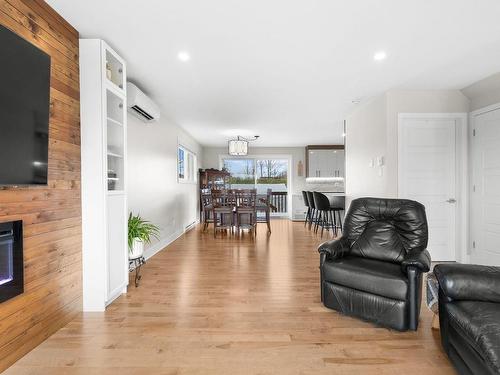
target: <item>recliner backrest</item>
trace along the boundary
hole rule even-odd
[[[427,248],[428,234],[428,226],[424,206],[416,201],[397,199],[361,198],[352,201],[345,219],[343,237],[347,238],[351,248],[352,255],[396,263],[401,263],[406,253],[410,251],[421,251]]]

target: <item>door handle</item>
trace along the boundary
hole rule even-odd
[[[452,198],[449,199],[445,202],[452,204],[452,203],[456,203],[456,199]]]

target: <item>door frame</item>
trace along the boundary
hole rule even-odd
[[[469,167],[468,137],[469,132],[468,125],[468,113],[398,113],[398,154],[397,158],[398,162],[398,198],[401,184],[400,176],[402,175],[400,159],[402,154],[402,132],[403,120],[414,119],[450,119],[456,121],[455,133],[456,151],[455,149],[456,167],[455,177],[457,206],[455,214],[455,242],[456,246],[455,253],[455,261],[464,263],[468,263],[470,258],[470,252],[468,251],[469,237],[469,177],[468,173]]]
[[[476,147],[474,140],[474,133],[476,122],[476,117],[480,115],[500,109],[500,103],[496,103],[473,111],[469,113],[469,129],[468,136],[470,145],[469,150],[469,166],[470,170],[469,187],[470,196],[469,197],[469,213],[471,218],[475,217],[472,205],[473,201],[473,197],[474,175],[473,163],[474,159],[473,157]],[[468,231],[469,235],[467,245],[467,255],[468,263],[470,263],[471,256],[474,246],[473,242],[476,234],[474,230],[474,226],[469,221]]]
[[[255,160],[260,159],[266,159],[287,160],[288,164],[287,171],[288,186],[287,187],[287,211],[286,215],[273,215],[271,212],[271,217],[278,217],[287,218],[291,220],[293,216],[292,203],[292,198],[293,192],[294,182],[292,174],[292,154],[250,154],[250,153],[244,156],[237,156],[226,154],[218,154],[219,164],[219,168],[222,169],[223,167],[223,159],[251,159]]]

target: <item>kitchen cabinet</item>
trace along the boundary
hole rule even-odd
[[[306,147],[306,155],[307,177],[344,177],[345,171],[345,157],[344,146],[340,145],[330,145],[326,146],[310,146]]]

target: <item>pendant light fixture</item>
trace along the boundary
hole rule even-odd
[[[260,137],[257,135],[250,139],[242,137],[243,136],[237,136],[237,138],[228,141],[228,151],[229,155],[234,156],[244,156],[248,154],[248,143],[256,140]]]

